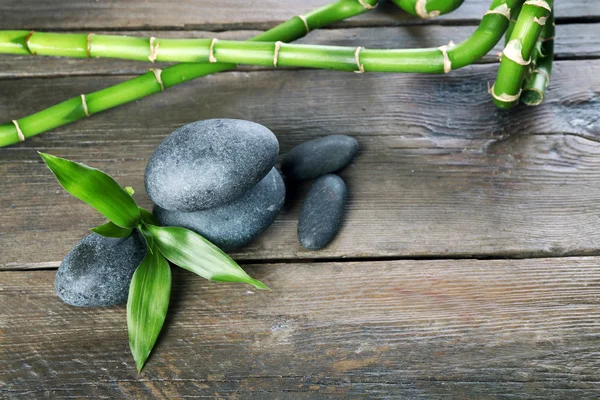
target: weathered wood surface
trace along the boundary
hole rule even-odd
[[[137,376],[128,348],[124,307],[81,309],[64,305],[53,293],[54,271],[1,272],[0,286],[0,330],[0,396],[20,398],[150,398],[182,398],[193,397],[255,399],[339,398],[482,399],[597,399],[600,395],[598,346],[600,326],[600,257],[578,258],[482,261],[391,261],[354,263],[282,264],[246,268],[270,286],[273,292],[256,292],[247,286],[210,283],[186,271],[176,273],[168,326],[142,374]]]
[[[600,397],[600,256],[600,49],[597,39],[600,5],[596,0],[557,1],[557,61],[546,104],[538,108],[520,108],[507,113],[494,108],[485,88],[496,76],[495,49],[478,65],[444,76],[357,74],[303,70],[271,71],[253,67],[208,77],[0,150],[0,398],[172,398],[291,399],[351,398],[464,399],[596,399]],[[144,372],[137,376],[128,348],[124,307],[89,310],[66,306],[54,295],[54,269],[57,265],[74,244],[102,218],[62,190],[35,153],[39,150],[85,162],[110,172],[121,184],[134,186],[141,204],[151,206],[143,191],[143,168],[154,147],[175,128],[193,120],[218,117],[247,118],[267,125],[278,135],[283,153],[302,141],[333,133],[349,133],[362,143],[358,160],[341,174],[351,188],[346,219],[339,237],[323,252],[305,252],[296,242],[296,220],[307,185],[290,188],[286,209],[266,234],[233,256],[274,292],[257,292],[245,286],[211,284],[189,273],[176,271],[168,325]],[[7,0],[0,2],[0,25],[3,29],[98,30],[170,37],[217,37],[242,39],[328,1],[186,1],[176,2]],[[149,64],[110,60],[83,60],[1,56],[0,61],[0,122],[21,117],[67,98],[115,84],[148,69]],[[435,21],[420,21],[402,14],[389,2],[372,12],[310,35],[300,42],[388,48],[433,46],[467,37],[487,7],[489,0],[467,0],[458,11]],[[516,260],[442,260],[449,257],[514,258],[548,255],[556,258]],[[416,257],[439,260],[391,260]]]
[[[0,25],[5,29],[114,29],[132,28],[136,29],[161,28],[222,30],[243,28],[262,29],[269,28],[290,18],[295,15],[300,15],[330,2],[326,0],[309,0],[299,1],[263,0],[259,1],[235,0],[222,1],[216,0],[191,0],[167,2],[160,0],[139,1],[135,0],[124,0],[111,2],[88,0],[64,0],[59,3],[46,0],[4,0],[0,6]],[[336,25],[337,26],[381,26],[411,23],[416,24],[428,22],[406,14],[393,4],[382,1],[380,6],[375,10]],[[571,0],[569,1],[557,1],[555,8],[559,20],[569,20],[597,21],[600,17],[600,3],[596,0]],[[436,20],[456,23],[478,21],[489,7],[490,0],[467,0],[459,9]]]
[[[296,43],[353,46],[360,45],[367,48],[405,48],[436,47],[451,40],[458,42],[469,37],[474,30],[475,26],[452,26],[419,25],[381,28],[349,28],[316,30]],[[151,67],[163,68],[169,64],[160,62],[153,65],[148,63],[109,59],[74,59],[58,57],[41,57],[0,55],[0,78],[33,77],[48,77],[82,75],[128,75],[145,73]],[[559,60],[572,59],[591,59],[600,58],[600,43],[598,39],[600,24],[558,24],[555,51],[555,58]],[[167,38],[200,38],[215,37],[220,39],[245,40],[261,32],[240,30],[219,32],[197,31],[123,31],[118,34],[148,37],[153,36]],[[502,42],[480,61],[484,63],[496,62],[504,42]],[[265,69],[260,67],[240,66],[240,70],[248,70]]]
[[[227,73],[208,77],[40,136],[0,151],[0,174],[3,180],[0,196],[0,248],[10,249],[0,261],[3,268],[54,266],[89,229],[102,221],[92,209],[65,193],[39,159],[35,149],[88,163],[115,176],[124,185],[132,185],[144,205],[149,206],[143,190],[143,170],[152,150],[172,129],[194,120],[218,117],[250,119],[268,126],[279,136],[282,152],[303,141],[328,134],[343,133],[355,136],[363,148],[358,160],[342,173],[351,192],[346,222],[338,238],[327,249],[316,253],[302,250],[296,239],[296,222],[305,185],[290,192],[289,206],[270,230],[257,241],[234,254],[240,260],[359,257],[506,256],[597,254],[600,250],[600,231],[598,227],[600,188],[600,102],[600,60],[557,62],[547,102],[539,108],[521,108],[508,113],[495,109],[485,87],[495,79],[496,65],[473,66],[446,76],[341,73],[325,71],[267,71]],[[23,116],[66,98],[122,81],[126,77],[72,77],[51,79],[0,80],[0,114],[7,120]]]

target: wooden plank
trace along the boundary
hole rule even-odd
[[[185,271],[174,273],[174,287],[168,325],[141,376],[137,374],[128,349],[124,307],[81,309],[64,305],[53,292],[54,271],[0,272],[0,330],[0,396],[20,398],[112,398],[137,397],[174,398],[197,397],[247,399],[315,398],[411,398],[450,399],[463,398],[594,399],[600,396],[598,349],[600,345],[600,257],[581,258],[484,261],[454,260],[264,265],[247,270],[268,284],[273,292],[256,292],[245,286],[210,283]]]
[[[420,25],[396,27],[329,29],[314,31],[297,43],[354,46],[360,45],[367,48],[406,48],[435,47],[452,39],[457,42],[469,37],[475,28],[471,26],[453,26]],[[41,57],[0,55],[0,78],[31,77],[45,77],[75,75],[128,75],[145,73],[150,66],[163,68],[169,64],[163,63],[152,65],[147,63],[108,59],[89,60],[85,59],[73,59],[54,57]],[[555,54],[558,60],[600,58],[600,44],[597,39],[597,33],[600,29],[600,24],[567,24],[557,26],[557,34]],[[121,34],[149,37],[154,36],[168,38],[182,38],[216,37],[220,39],[244,40],[259,33],[259,31],[242,31],[212,32],[200,31],[125,31]],[[503,41],[481,61],[487,63],[498,61],[497,55],[502,49]],[[241,70],[257,69],[242,65]]]
[[[574,255],[596,254],[600,248],[598,217],[600,213],[600,127],[598,94],[600,90],[600,59],[586,62],[557,61],[547,103],[539,108],[520,108],[508,113],[495,109],[486,91],[486,83],[494,80],[496,68],[492,65],[473,66],[446,76],[341,73],[326,71],[233,72],[212,76],[57,130],[0,151],[0,210],[0,265],[4,268],[56,266],[73,245],[102,219],[95,212],[63,191],[36,155],[37,150],[84,162],[107,171],[123,185],[133,186],[141,205],[151,206],[143,191],[143,172],[148,158],[157,144],[176,127],[199,119],[225,117],[253,120],[272,128],[280,140],[282,153],[305,140],[336,133],[353,134],[363,147],[356,162],[342,173],[350,192],[346,221],[338,237],[327,249],[317,252],[303,251],[296,239],[297,218],[307,184],[288,188],[288,205],[271,229],[249,246],[232,254],[240,260],[359,257],[404,257]],[[62,99],[119,82],[124,77],[81,77],[77,78],[0,80],[0,115],[4,121],[20,117]]]
[[[146,1],[126,0],[115,2],[104,2],[72,0],[61,1],[59,9],[56,3],[50,0],[33,0],[26,2],[19,0],[5,0],[0,7],[0,25],[5,29],[116,29],[124,28],[133,29],[150,29],[161,28],[222,30],[243,28],[248,29],[266,29],[297,15],[302,14],[329,3],[327,0],[284,1],[278,0],[264,0],[252,2],[241,0],[230,0],[226,2],[215,0],[194,1],[190,0],[173,2],[166,5],[163,1],[153,0]],[[394,25],[410,23],[433,23],[407,15],[394,5],[388,2],[384,2],[375,10],[352,19],[337,26]],[[594,21],[600,17],[600,4],[595,0],[572,0],[568,2],[559,1],[556,5],[556,13],[559,19]],[[490,0],[471,0],[466,2],[457,10],[432,22],[445,21],[451,23],[474,22],[480,20],[490,4]]]

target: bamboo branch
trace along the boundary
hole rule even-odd
[[[508,28],[511,6],[519,0],[494,0],[491,7],[484,16],[481,23],[472,36],[458,45],[450,44],[435,48],[417,49],[368,49],[361,46],[355,47],[285,44],[254,41],[249,42],[209,39],[173,39],[145,38],[110,35],[95,35],[91,38],[90,53],[95,57],[108,57],[147,61],[229,63],[268,66],[277,66],[302,67],[360,72],[398,72],[443,73],[469,65],[489,52]],[[38,54],[76,53],[87,56],[83,44],[83,39],[90,36],[84,34],[78,35],[40,32],[30,36],[28,48]],[[53,35],[40,40],[35,39],[42,35]],[[79,43],[78,50],[73,43]]]
[[[90,116],[100,112],[144,97],[164,90],[181,83],[214,73],[235,68],[235,64],[215,63],[182,63],[163,69],[152,69],[147,73],[114,86],[92,93],[78,96],[26,117],[0,125],[0,147],[11,145],[47,131]],[[264,41],[269,42],[280,41],[285,42],[294,40],[303,36],[311,30],[320,28],[334,22],[366,12],[377,4],[377,0],[340,0],[300,16],[297,16],[251,39],[253,41]],[[15,54],[30,54],[32,34],[28,31],[0,31],[0,52]],[[77,35],[67,37],[69,42],[78,43],[73,47],[68,47],[81,56],[84,51],[87,58],[90,52],[88,43],[95,35],[84,35],[86,43]],[[153,44],[155,48],[159,43],[154,40]],[[146,40],[149,49],[151,40]],[[40,42],[37,51],[42,47]],[[149,51],[146,56],[151,56]]]
[[[523,87],[522,102],[529,106],[536,106],[542,103],[544,99],[546,89],[549,83],[552,70],[552,66],[554,55],[554,40],[555,32],[554,15],[552,13],[545,25],[536,44],[531,68],[525,80]]]
[[[464,0],[391,0],[397,5],[409,14],[425,19],[433,18],[453,11],[461,5]]]
[[[547,23],[552,10],[552,0],[526,0],[520,13],[509,41],[504,50],[496,82],[489,90],[494,99],[494,103],[500,108],[509,109],[518,104],[522,91],[522,84],[528,67],[531,63],[531,57],[536,43],[543,27]]]

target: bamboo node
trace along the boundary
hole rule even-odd
[[[35,55],[37,54],[36,52],[32,52],[29,46],[29,41],[35,32],[35,30],[31,30],[27,35],[25,39],[25,45],[26,49],[31,55]]]
[[[437,10],[433,10],[429,12],[426,11],[427,0],[417,0],[416,4],[415,5],[415,11],[420,18],[426,19],[438,17],[441,13],[441,12]]]
[[[279,52],[281,48],[282,44],[282,42],[281,41],[277,41],[275,44],[275,46],[273,62],[274,67],[277,67]]]
[[[448,45],[444,45],[437,48],[442,52],[443,57],[443,61],[444,73],[448,73],[452,71],[452,64],[448,54],[448,49],[455,46],[455,45],[451,40]]]
[[[158,84],[160,85],[161,91],[162,92],[164,92],[165,88],[163,82],[161,78],[162,70],[157,68],[155,69],[153,68],[149,70],[152,72],[153,72],[154,75]]]
[[[209,52],[209,62],[212,63],[216,63],[217,61],[217,60],[214,55],[214,48],[215,44],[218,40],[217,38],[213,38],[210,45]]]
[[[81,97],[82,105],[84,112],[87,117],[90,117],[90,115],[87,104],[84,93],[80,95]]]
[[[159,47],[159,43],[157,41],[155,45],[155,42],[156,38],[154,37],[150,37],[149,43],[150,53],[148,57],[149,60],[153,63],[155,62],[158,56]]]
[[[21,129],[20,128],[18,123],[17,120],[12,120],[12,122],[14,125],[16,129],[18,138],[20,142],[23,142],[25,139],[25,137]]]
[[[364,65],[360,63],[360,53],[363,48],[364,47],[358,46],[355,51],[354,54],[356,64],[358,68],[358,70],[353,72],[357,73],[363,73],[365,72]]]
[[[540,25],[540,26],[544,26],[547,20],[547,17],[539,17],[541,18],[534,17],[534,22]]]
[[[306,31],[306,33],[308,33],[310,32],[310,28],[308,24],[308,22],[305,16],[303,15],[298,15],[297,17],[303,21]]]
[[[90,33],[87,35],[86,42],[87,40],[86,47],[86,51],[88,58],[92,58],[92,38],[94,35],[94,33]]]
[[[523,59],[522,52],[522,42],[518,39],[513,39],[508,43],[503,51],[503,55],[512,61],[520,65],[525,66],[531,64],[531,58],[527,61]]]
[[[540,36],[540,40],[543,42],[549,41],[553,41],[555,38],[555,36],[552,36],[547,38],[541,37]]]
[[[510,9],[506,3],[504,3],[493,9],[488,10],[484,15],[496,14],[501,15],[507,18],[508,21],[510,21],[510,14],[511,10]]]
[[[550,5],[544,0],[528,0],[526,1],[525,1],[524,5],[536,6],[537,7],[544,8],[549,11],[551,12],[552,10]]]
[[[518,93],[515,95],[511,95],[504,93],[503,93],[499,95],[495,94],[495,83],[490,87],[488,82],[488,93],[492,95],[493,98],[499,101],[507,103],[511,103],[519,100],[522,92],[521,88]]]
[[[357,0],[358,2],[364,9],[369,10],[376,8],[378,3],[375,4],[377,5],[372,5],[367,3],[363,0]]]

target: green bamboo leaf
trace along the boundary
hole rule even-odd
[[[163,227],[148,225],[148,229],[151,233],[159,250],[168,260],[177,265],[210,280],[222,282],[241,282],[249,284],[259,289],[269,289],[263,283],[250,277],[235,261],[213,244],[198,234],[185,228],[177,227]]]
[[[169,305],[171,286],[171,270],[167,261],[158,250],[154,248],[153,252],[148,251],[145,258],[135,271],[131,281],[127,305],[127,322],[130,347],[138,372],[142,369],[155,344],[164,323]]]
[[[113,223],[109,221],[109,222],[90,229],[94,232],[102,236],[113,238],[125,238],[131,235],[133,230],[130,228],[122,228]]]
[[[113,178],[101,171],[81,164],[40,152],[40,155],[46,164],[54,174],[63,188],[75,197],[85,202],[94,208],[116,225],[123,228],[135,228],[140,221],[140,213],[134,199]]]

